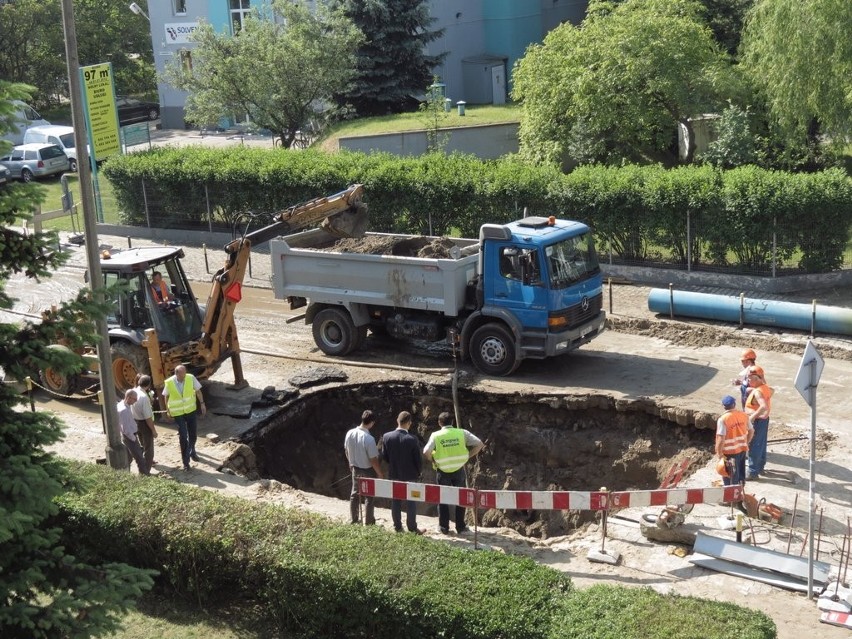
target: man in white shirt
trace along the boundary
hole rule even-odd
[[[352,476],[352,487],[350,497],[350,505],[351,523],[356,524],[360,522],[360,497],[358,493],[358,477],[384,478],[379,462],[379,454],[375,439],[369,432],[376,421],[371,410],[363,411],[360,425],[348,431],[345,438],[344,448]],[[364,496],[365,512],[365,525],[375,525],[374,498]]]

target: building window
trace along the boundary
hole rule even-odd
[[[242,29],[244,22],[250,11],[250,0],[230,0],[230,10],[232,30],[235,33]]]
[[[175,15],[184,15],[187,13],[186,4],[186,0],[173,0],[173,7]]]
[[[181,68],[183,69],[183,71],[188,73],[192,71],[192,60],[191,51],[187,49],[182,49],[179,51]]]

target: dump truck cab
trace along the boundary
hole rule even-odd
[[[507,224],[484,224],[480,230],[480,274],[477,295],[477,309],[466,322],[462,330],[463,351],[468,352],[479,369],[495,374],[509,374],[523,359],[549,357],[570,351],[589,341],[604,329],[605,313],[602,309],[602,278],[590,227],[579,222],[548,217],[529,217]]]

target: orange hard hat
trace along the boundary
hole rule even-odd
[[[750,348],[743,351],[741,355],[741,360],[749,360],[756,361],[756,352]]]
[[[749,374],[752,375],[756,375],[762,378],[765,378],[765,374],[763,369],[759,366],[755,365],[756,366],[751,366],[749,369]]]
[[[727,466],[727,460],[724,458],[718,458],[716,465],[716,471],[720,476],[725,477],[729,477],[729,474]]]

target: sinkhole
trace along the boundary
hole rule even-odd
[[[673,466],[689,458],[683,479],[708,462],[712,454],[713,431],[681,426],[653,414],[648,402],[631,403],[605,396],[561,396],[524,393],[502,395],[459,388],[458,397],[461,424],[485,442],[487,447],[467,467],[468,485],[480,489],[550,491],[589,491],[605,487],[611,490],[645,490],[659,487]],[[347,430],[359,423],[363,409],[371,409],[378,418],[372,432],[377,439],[396,427],[396,415],[405,409],[414,415],[411,431],[425,445],[431,432],[437,429],[437,415],[444,411],[454,412],[451,387],[417,382],[391,382],[342,386],[309,392],[289,402],[276,415],[243,436],[241,441],[253,450],[255,467],[237,469],[243,473],[276,480],[301,490],[348,500],[351,483],[342,444]],[[511,511],[494,509],[478,513],[480,527],[509,527],[526,536],[547,537],[567,534],[595,518],[591,511]],[[435,473],[424,460],[423,482],[435,483]],[[421,504],[421,514],[437,515],[437,506]],[[390,507],[379,499],[378,507]]]

